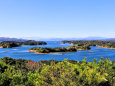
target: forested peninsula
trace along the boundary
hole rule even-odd
[[[18,47],[22,45],[46,45],[47,43],[43,41],[37,41],[29,40],[27,41],[22,42],[12,41],[6,41],[0,42],[0,48],[7,48]]]
[[[69,43],[69,44],[73,44],[75,46],[97,46],[105,48],[114,49],[115,49],[115,41],[108,41],[94,40],[89,40],[87,41],[83,40],[71,41],[64,40],[66,41],[62,41],[62,44]]]

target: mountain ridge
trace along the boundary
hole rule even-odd
[[[115,38],[111,38],[99,37],[91,37],[77,38],[44,38],[34,37],[30,37],[25,39],[29,39],[30,41],[30,39],[44,41],[56,41],[69,40],[108,40],[109,41],[110,40],[115,41]]]
[[[43,38],[35,37],[23,38],[25,39],[21,38],[14,38],[4,37],[0,37],[0,41],[16,41],[21,42],[29,40],[34,40],[39,41],[37,40],[42,41],[56,41],[69,40],[100,40],[111,41],[115,41],[115,38],[111,38],[99,37],[88,37],[84,38],[86,37],[82,38]]]
[[[27,41],[26,39],[18,38],[14,38],[4,37],[0,37],[0,41],[16,41],[20,42]]]

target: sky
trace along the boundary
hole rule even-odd
[[[33,37],[48,38],[71,38],[90,37],[100,37],[115,38],[115,0],[0,0],[0,37],[7,37],[24,38]]]

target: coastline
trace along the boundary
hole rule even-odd
[[[110,48],[101,46],[95,45],[101,48],[113,49],[115,49],[115,48]]]

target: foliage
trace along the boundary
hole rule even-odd
[[[5,42],[1,42],[0,45],[1,48],[8,48],[17,47],[21,45],[23,43],[21,42],[9,41],[3,41]]]
[[[85,57],[83,61],[75,61],[71,60],[71,61],[66,60],[62,61],[56,61],[52,60],[48,61],[42,61],[36,62],[28,60],[18,59],[14,59],[7,57],[5,57],[0,59],[0,86],[114,86],[115,84],[115,61],[111,62],[109,59],[105,59],[101,58],[101,60],[97,62],[95,58],[93,62],[87,62]]]
[[[27,40],[29,41],[25,41],[24,40],[23,45],[46,45],[47,43],[43,41],[39,41]]]
[[[82,40],[79,40],[75,41],[62,41],[63,44],[66,43],[74,44],[76,46],[85,46],[83,45],[92,46],[98,46],[108,48],[115,48],[115,41],[108,41],[94,40],[87,40],[89,41]]]
[[[68,47],[57,47],[53,48],[45,47],[34,47],[29,49],[29,51],[34,52],[39,54],[40,53],[46,53],[59,52],[76,52],[77,51],[75,47],[70,46]]]
[[[35,41],[30,40],[22,42],[10,41],[6,41],[0,42],[0,47],[3,48],[8,48],[17,47],[23,45],[46,45],[48,43],[41,41]]]

